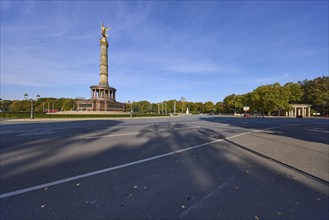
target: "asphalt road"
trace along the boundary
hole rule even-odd
[[[0,215],[1,219],[294,219],[329,219],[329,121],[325,119],[246,118],[213,117],[209,116],[187,116],[180,117],[152,119],[48,121],[18,122],[5,122],[1,124],[1,151]]]

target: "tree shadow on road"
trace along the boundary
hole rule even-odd
[[[34,201],[32,194],[20,195],[1,200],[1,217],[15,219],[22,217],[19,213],[29,213],[29,216],[43,218],[55,218],[59,216],[66,218],[98,219],[102,218],[123,219],[141,218],[146,219],[243,219],[268,218],[272,219],[287,218],[328,219],[328,186],[277,163],[261,158],[253,152],[247,151],[215,129],[192,126],[178,120],[153,124],[145,124],[137,129],[133,123],[127,126],[121,121],[100,121],[58,122],[23,127],[32,130],[39,127],[48,128],[70,128],[65,132],[36,136],[6,136],[15,140],[1,140],[1,157],[7,161],[1,161],[1,187],[2,193],[30,186],[36,182],[40,184],[90,172],[129,163],[134,165],[79,180],[67,185],[55,187],[53,194],[62,197],[61,204],[55,203],[50,195],[39,191],[36,197],[43,200],[45,204],[51,204],[48,209],[41,210],[31,202],[22,207],[18,206],[20,199]],[[108,136],[122,132],[131,136]],[[76,191],[77,182],[81,188],[85,185],[84,191]],[[17,129],[15,125],[4,130]],[[238,126],[238,122],[233,120],[232,125]],[[247,125],[243,125],[247,129],[251,129]],[[258,125],[252,129],[259,129]],[[14,212],[20,208],[21,212]],[[147,161],[141,161],[155,157]]]
[[[315,142],[329,145],[329,119],[312,119],[304,118],[306,119],[286,118],[251,118],[229,117],[201,117],[200,119],[215,125],[218,124],[226,124],[238,128],[260,130],[265,130],[271,127],[272,134],[277,135],[294,138],[295,139],[311,142]],[[301,128],[305,131],[300,132]]]

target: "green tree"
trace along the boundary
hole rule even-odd
[[[299,82],[301,85],[304,92],[304,94],[302,98],[302,101],[307,104],[312,104],[318,112],[320,112],[323,114],[328,114],[329,96],[329,77],[327,76],[322,76],[324,77],[319,77],[312,80],[305,80],[301,82]]]
[[[209,101],[205,102],[204,105],[205,113],[213,113],[215,110],[215,106],[213,102]]]
[[[151,112],[153,113],[157,113],[158,111],[158,104],[156,103],[152,103]]]
[[[289,108],[289,94],[286,89],[279,84],[280,83],[274,83],[276,84],[266,85],[260,86],[255,89],[251,95],[251,99],[253,103],[253,107],[257,110],[260,110],[261,112],[271,114],[271,112],[278,111]]]
[[[222,102],[217,102],[215,105],[215,110],[216,114],[223,113],[224,111],[224,103]]]
[[[130,102],[125,103],[125,111],[127,112],[131,112],[132,106],[132,102],[128,101]]]
[[[55,108],[59,106],[55,106],[56,99],[54,98],[48,98],[50,97],[46,98],[46,97],[44,98],[40,98],[38,101],[42,102],[44,106],[46,112],[46,110],[57,110],[59,109]]]
[[[173,113],[174,111],[174,104],[176,100],[167,100],[169,101],[165,101],[165,106],[168,114],[169,113]],[[177,110],[177,105],[176,108]]]
[[[291,82],[287,83],[283,86],[287,93],[288,93],[289,99],[289,103],[293,104],[298,103],[301,99],[304,93],[302,89],[302,88],[301,84],[297,83],[294,83]]]
[[[179,100],[179,105],[181,108],[180,107],[180,112],[184,113],[186,110],[186,98],[185,97],[181,97],[180,102]]]
[[[8,100],[1,100],[0,103],[0,109],[2,112],[6,112],[9,111],[10,108],[13,102],[14,101]]]
[[[48,107],[47,102],[48,98],[42,97],[43,98],[39,98],[35,103],[34,106],[35,106],[34,108],[35,112],[41,112],[45,111]],[[50,107],[51,109],[51,106]]]
[[[27,112],[31,111],[31,101],[29,100],[23,100],[21,101],[15,100],[10,107],[9,111],[12,112]]]
[[[64,109],[62,109],[62,108],[64,101],[65,103],[66,98],[61,98],[59,99],[55,99],[54,105],[54,109],[59,111]]]
[[[223,101],[225,110],[227,112],[231,112],[233,111],[235,113],[241,111],[243,108],[243,102],[242,104],[243,95],[238,95],[232,94],[230,95],[225,97]]]
[[[252,105],[252,92],[249,92],[249,93],[242,95],[241,100],[243,107],[251,107]]]
[[[68,98],[64,100],[62,105],[61,108],[63,111],[70,111],[74,109],[75,101],[74,99],[70,99]]]
[[[194,114],[195,110],[195,107],[193,102],[186,102],[186,108],[190,109],[189,110],[189,114],[190,113]],[[185,111],[186,113],[186,110]]]
[[[136,112],[144,114],[145,113],[149,112],[152,108],[152,107],[151,103],[145,100],[137,102],[134,103],[135,110]]]
[[[39,113],[42,112],[43,112],[43,103],[37,102],[35,102],[34,105],[34,111]]]
[[[205,105],[201,102],[194,102],[193,105],[193,111],[192,113],[196,114],[205,113],[204,106]]]

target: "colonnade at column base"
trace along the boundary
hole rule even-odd
[[[90,86],[91,92],[91,99],[87,100],[82,100],[78,101],[77,111],[120,111],[122,112],[125,111],[125,104],[117,102],[116,101],[116,89],[107,85],[96,85],[94,86]]]
[[[96,86],[92,86],[90,87],[91,91],[91,99],[109,99],[115,101],[116,97],[115,95],[116,91],[116,89],[107,85],[100,85]]]

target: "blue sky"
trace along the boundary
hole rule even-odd
[[[43,97],[67,97],[72,98],[81,97],[90,98],[90,86],[99,84],[99,40],[101,36],[100,29],[102,22],[111,27],[109,33],[109,84],[117,89],[117,101],[123,102],[145,100],[153,102],[184,97],[189,101],[220,101],[230,94],[244,94],[263,84],[294,82],[328,75],[328,1],[148,1],[1,1],[1,99],[23,99],[23,94],[27,93],[32,97],[38,94]]]

